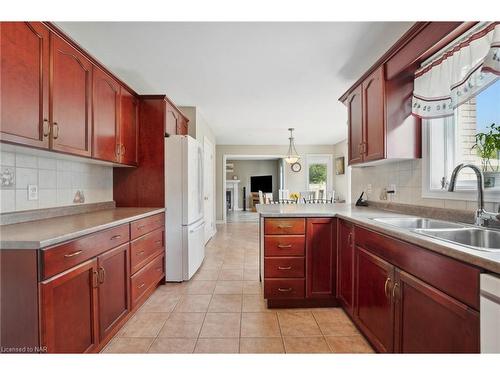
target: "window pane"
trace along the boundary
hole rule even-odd
[[[322,193],[326,192],[327,182],[327,164],[319,163],[309,164],[309,190],[313,190]]]

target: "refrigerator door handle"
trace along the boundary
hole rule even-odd
[[[202,222],[196,227],[192,229],[191,228],[189,232],[192,233],[196,232],[197,231],[203,227],[205,223],[204,221]]]

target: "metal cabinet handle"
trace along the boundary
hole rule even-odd
[[[159,244],[162,243],[162,240],[159,240],[155,241],[155,244]]]
[[[115,155],[118,156],[120,155],[120,145],[118,144],[116,144],[115,149]]]
[[[395,298],[399,298],[399,296],[396,297],[396,289],[399,289],[399,285],[398,282],[395,282],[393,286],[392,292],[392,296],[393,300]]]
[[[121,238],[121,235],[114,235],[109,239],[112,240],[113,240]]]
[[[282,224],[281,224],[277,226],[281,229],[292,228],[292,225]]]
[[[293,246],[290,244],[285,244],[287,245],[279,244],[276,246],[279,248],[290,248]]]
[[[47,119],[43,119],[43,127],[42,132],[43,130],[43,135],[44,137],[48,137],[50,135],[50,131],[49,120]]]
[[[144,287],[145,285],[145,283],[143,283],[137,287],[139,288],[137,289],[140,289]]]
[[[93,272],[93,288],[97,288],[99,283],[99,277],[98,272],[99,271],[95,270]]]
[[[103,267],[99,267],[99,283],[102,284],[104,283],[105,279],[105,269]]]
[[[352,246],[352,233],[351,231],[348,235],[348,245],[351,246]]]
[[[121,146],[121,154],[122,156],[125,155],[126,149],[124,145],[122,143]]]
[[[385,282],[384,288],[384,292],[387,298],[390,298],[389,291],[388,292],[388,287],[391,281],[391,279],[392,278],[388,277]]]
[[[278,270],[290,270],[293,268],[290,266],[286,267],[278,266]]]
[[[278,291],[281,292],[290,292],[294,289],[292,288],[278,288]]]
[[[145,227],[147,226],[145,225],[141,225],[136,228],[139,230],[140,230],[144,228]]]
[[[65,253],[64,257],[69,258],[76,256],[82,253],[83,251],[84,250],[79,250],[77,251],[72,253],[66,254]]]
[[[59,126],[57,122],[54,122],[53,125],[53,139],[58,139],[59,135]]]
[[[146,252],[144,250],[139,252],[138,251],[138,255],[142,255]]]

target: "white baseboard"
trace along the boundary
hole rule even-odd
[[[216,224],[226,224],[226,221],[224,220],[216,220]]]

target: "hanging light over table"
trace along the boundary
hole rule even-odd
[[[289,164],[294,164],[301,158],[296,150],[295,145],[293,134],[294,128],[289,128],[290,133],[289,142],[289,147],[285,161]]]

